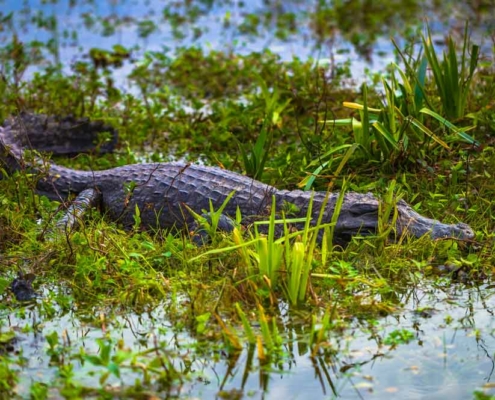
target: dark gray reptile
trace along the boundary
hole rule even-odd
[[[292,203],[299,210],[290,217],[306,217],[311,195],[313,199],[312,223],[316,223],[326,193],[280,190],[237,173],[217,168],[176,162],[166,163],[134,164],[102,171],[83,171],[71,169],[34,157],[29,161],[24,149],[32,145],[29,139],[34,137],[51,138],[47,140],[67,143],[66,137],[78,138],[84,132],[94,133],[109,132],[112,139],[106,150],[111,150],[115,141],[114,129],[97,122],[69,118],[61,119],[31,114],[22,114],[17,117],[8,119],[0,130],[0,160],[10,171],[26,167],[39,173],[37,191],[52,199],[65,200],[69,194],[82,194],[89,204],[98,196],[104,210],[113,219],[120,222],[126,227],[131,227],[134,223],[135,206],[139,207],[142,224],[145,228],[161,227],[166,228],[185,228],[195,221],[185,205],[198,213],[209,208],[209,200],[217,210],[230,193],[235,193],[223,212],[228,216],[235,216],[238,207],[243,217],[268,216],[273,194],[278,208],[282,208],[285,203]],[[353,235],[377,232],[379,201],[373,194],[346,193],[335,230],[335,243],[346,244]],[[465,223],[447,224],[421,216],[402,200],[397,203],[398,215],[395,232],[398,237],[406,233],[418,238],[428,233],[433,239],[452,237],[460,239],[472,239],[475,233]],[[338,193],[331,193],[323,217],[323,223],[330,222]],[[67,153],[73,153],[71,145],[60,144],[52,147],[65,149]],[[45,148],[44,141],[37,143],[37,148]]]

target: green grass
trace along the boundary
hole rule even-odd
[[[392,65],[390,75],[379,80],[379,86],[363,85],[361,89],[345,89],[327,77],[312,61],[283,61],[268,51],[242,55],[188,48],[173,58],[165,52],[147,52],[130,73],[140,95],[129,94],[112,85],[108,77],[126,54],[122,49],[88,54],[90,61],[77,62],[74,73],[63,74],[55,68],[42,69],[29,80],[17,79],[30,64],[25,52],[18,52],[0,80],[4,101],[0,107],[0,117],[26,109],[44,113],[87,115],[114,124],[122,136],[117,154],[56,160],[76,168],[101,169],[142,160],[163,161],[184,156],[248,174],[281,188],[340,191],[331,224],[311,226],[309,218],[303,218],[301,231],[292,232],[290,211],[278,216],[274,202],[268,219],[246,229],[235,224],[232,233],[217,232],[222,207],[206,210],[210,219],[195,215],[212,240],[200,248],[178,231],[141,232],[139,212],[129,232],[97,210],[88,213],[78,231],[57,240],[43,240],[42,232],[53,228],[62,205],[34,194],[35,176],[25,170],[0,179],[0,314],[0,392],[13,396],[24,361],[22,354],[2,353],[2,342],[9,342],[13,331],[7,325],[9,314],[24,322],[23,333],[44,334],[45,346],[41,351],[55,376],[52,380],[27,382],[32,398],[45,398],[53,387],[64,397],[112,396],[111,385],[122,384],[117,395],[139,397],[179,386],[185,381],[203,378],[196,368],[204,360],[224,359],[230,374],[245,353],[245,370],[271,371],[292,361],[291,346],[322,365],[339,351],[333,341],[356,318],[373,324],[384,315],[401,312],[401,296],[408,287],[455,286],[460,276],[471,286],[493,276],[495,258],[493,241],[495,148],[492,140],[495,117],[493,70],[477,67],[477,45],[470,46],[465,35],[456,54],[456,43],[450,39],[442,62],[434,52],[428,32],[419,53],[399,52],[405,66]],[[392,240],[397,200],[410,202],[420,213],[448,222],[468,222],[477,233],[473,244],[447,240]],[[346,191],[373,192],[381,196],[379,230],[374,237],[355,237],[347,248],[336,248],[334,228]],[[35,286],[44,296],[31,306],[17,303],[7,288],[19,270],[36,275]],[[146,342],[145,350],[127,337],[118,337],[123,319],[160,312],[152,328],[135,340]],[[69,313],[92,333],[87,348],[62,329],[42,328]],[[411,342],[411,331],[399,329],[384,337],[383,343],[395,348]],[[438,265],[454,265],[455,273],[436,276]],[[89,384],[79,374],[82,365],[96,378]],[[39,313],[39,320],[26,319],[31,307]],[[201,111],[203,97],[208,97],[209,115]],[[144,36],[154,26],[144,24],[140,29]],[[186,114],[184,104],[191,105],[192,111]]]

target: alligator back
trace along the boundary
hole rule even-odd
[[[77,194],[88,188],[93,188],[100,192],[104,208],[112,218],[123,223],[127,227],[134,223],[133,215],[138,207],[143,227],[183,227],[192,222],[193,218],[187,207],[198,213],[209,209],[210,201],[217,210],[233,192],[224,212],[230,216],[235,216],[238,208],[244,217],[267,216],[274,196],[278,210],[287,202],[295,205],[297,210],[293,216],[304,217],[308,214],[308,205],[313,197],[313,208],[309,214],[313,225],[322,211],[322,223],[330,222],[333,214],[338,193],[331,193],[325,203],[327,192],[282,191],[237,173],[217,168],[180,163],[134,164],[102,171],[80,171],[59,166],[35,156],[26,157],[24,151],[29,143],[29,138],[45,130],[62,133],[75,132],[80,128],[71,129],[71,124],[79,123],[72,119],[63,119],[59,121],[49,117],[24,114],[17,118],[8,120],[0,130],[0,162],[10,170],[26,167],[39,174],[37,188],[39,192],[55,199],[63,200],[71,193]],[[373,233],[377,231],[379,207],[379,200],[371,194],[346,193],[335,229],[335,238],[338,243],[346,243],[352,235]],[[421,216],[402,200],[397,205],[398,214],[395,231],[398,236],[408,233],[418,237],[428,234],[433,238],[453,237],[463,239],[471,239],[475,234],[468,225],[460,223],[451,225]],[[80,125],[96,133],[109,130],[107,126],[82,119]],[[66,153],[72,153],[71,147],[64,147]],[[26,133],[30,129],[39,131]]]
[[[101,192],[104,205],[113,218],[122,222],[126,226],[132,225],[136,205],[140,209],[141,219],[145,226],[158,226],[167,228],[175,225],[181,227],[192,222],[193,218],[187,207],[198,213],[208,209],[211,201],[215,209],[219,208],[232,192],[233,194],[223,213],[234,217],[238,206],[243,216],[266,215],[273,195],[280,193],[277,189],[239,174],[217,168],[180,163],[155,163],[153,164],[135,164],[94,173],[94,184]]]
[[[71,194],[77,194],[88,188],[96,188],[101,194],[104,209],[113,218],[128,226],[133,225],[135,209],[139,208],[142,222],[145,227],[158,226],[167,228],[173,226],[181,227],[192,222],[192,216],[187,207],[199,213],[208,209],[211,201],[215,209],[219,208],[232,192],[233,198],[228,202],[225,213],[234,217],[238,206],[243,216],[266,215],[273,195],[280,193],[277,189],[242,175],[218,168],[180,163],[166,163],[134,164],[102,171],[84,171],[71,169],[46,161],[35,155],[26,156],[25,149],[33,148],[32,143],[41,143],[40,139],[32,140],[37,134],[48,142],[52,137],[57,145],[44,144],[41,149],[51,149],[59,153],[71,154],[81,149],[81,143],[76,134],[81,129],[92,130],[90,137],[96,137],[98,132],[110,129],[101,123],[65,118],[59,120],[41,115],[21,114],[19,117],[8,119],[0,129],[0,161],[10,169],[28,168],[39,175],[37,189],[39,193],[55,200],[64,200]],[[72,139],[76,140],[75,146],[71,147]]]

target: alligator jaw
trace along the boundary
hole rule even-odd
[[[380,199],[371,193],[363,193],[347,192],[343,199],[334,233],[334,243],[343,246],[347,245],[355,235],[367,236],[380,234],[379,229]],[[401,199],[396,205],[398,216],[391,239],[406,236],[418,238],[428,235],[432,239],[452,238],[462,240],[469,240],[474,239],[475,235],[472,229],[467,225],[462,223],[454,224],[445,224],[437,220],[425,217],[416,212],[413,208]],[[317,220],[326,194],[322,192],[283,191],[280,198],[281,202],[285,201],[296,205],[300,210],[298,217],[303,217],[307,215],[309,199],[313,197],[314,208],[312,215],[314,225]],[[331,193],[329,197],[322,221],[324,223],[330,223],[339,193]],[[297,228],[303,229],[301,225]]]
[[[428,218],[421,215],[411,208],[408,204],[401,200],[397,205],[399,213],[397,224],[397,232],[399,236],[408,233],[418,238],[428,234],[430,235],[431,239],[437,239],[450,238],[462,240],[474,240],[475,234],[471,227],[465,223],[449,224],[445,224],[437,220]]]

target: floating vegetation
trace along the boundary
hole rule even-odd
[[[6,2],[0,13],[0,120],[25,112],[96,119],[118,130],[118,143],[112,128],[92,139],[84,154],[56,156],[35,149],[24,153],[23,163],[37,159],[91,172],[138,162],[180,161],[206,164],[242,173],[281,189],[336,193],[333,216],[325,222],[312,201],[305,216],[291,204],[270,203],[266,215],[248,219],[239,212],[230,219],[223,214],[234,192],[216,209],[211,200],[205,210],[189,210],[197,222],[190,232],[142,228],[144,208],[135,208],[129,229],[97,208],[77,208],[83,203],[50,200],[34,190],[44,172],[23,168],[15,172],[0,168],[0,398],[119,398],[366,397],[392,398],[412,396],[493,398],[493,360],[494,184],[495,82],[490,34],[493,30],[492,10],[482,2],[444,2],[434,15],[435,2],[413,1],[380,3],[380,10],[367,2],[288,2],[259,5],[224,0],[209,2],[169,2],[151,14],[131,3],[60,2],[35,8],[28,1],[14,10],[14,2]],[[420,214],[452,224],[467,222],[476,235],[468,240],[395,235],[399,201],[407,201]],[[347,192],[373,193],[379,199],[376,234],[357,233],[343,246],[335,229]],[[386,42],[384,69],[359,73],[364,59],[378,61],[382,43]],[[57,236],[57,220],[67,209],[73,211],[70,231]],[[470,22],[451,18],[454,9],[476,17]],[[420,11],[424,9],[436,19],[425,25]],[[137,186],[127,183],[122,192],[131,197]],[[33,149],[50,145],[43,138]]]

